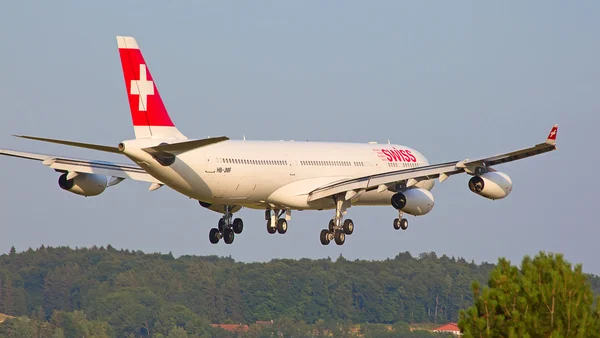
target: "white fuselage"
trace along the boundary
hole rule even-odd
[[[125,141],[125,154],[142,167],[150,174],[175,190],[192,198],[212,204],[235,205],[259,209],[282,208],[298,210],[323,209],[334,208],[333,199],[324,199],[309,203],[307,199],[308,194],[315,189],[340,180],[428,165],[428,160],[419,152],[414,149],[399,145],[385,144],[330,143],[312,142],[276,141],[227,141],[185,152],[177,156],[176,162],[169,166],[162,166],[140,148],[150,145],[148,140]],[[352,201],[353,205],[389,205],[392,192],[388,190],[383,192],[369,191]],[[433,186],[433,180],[419,182],[417,186],[430,190]]]

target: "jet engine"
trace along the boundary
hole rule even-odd
[[[434,205],[434,198],[430,191],[420,188],[415,188],[394,194],[391,199],[391,203],[394,208],[415,216],[424,215],[431,211]]]
[[[199,204],[203,207],[219,213],[225,213],[226,207],[225,205],[217,204],[212,204],[207,202],[199,201]],[[231,208],[231,212],[234,213],[238,211],[243,207],[240,206],[234,206]]]
[[[473,176],[468,183],[469,188],[472,192],[492,200],[501,199],[509,195],[512,189],[512,182],[509,176],[502,172],[492,171],[493,172],[488,172],[481,175]]]
[[[67,179],[68,173],[64,173],[59,177],[58,184],[64,190],[83,196],[95,196],[101,194],[107,188],[107,177],[102,175],[93,174],[79,173],[74,177],[70,179]]]

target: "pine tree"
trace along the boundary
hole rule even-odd
[[[2,282],[0,279],[0,313],[5,313],[3,297],[3,291]]]
[[[14,293],[11,278],[9,277],[8,276],[4,282],[4,285],[2,301],[3,307],[3,313],[10,315],[15,315],[14,302]]]
[[[524,257],[520,270],[505,259],[500,259],[498,265],[491,275],[486,288],[481,288],[478,283],[474,283],[473,288],[475,304],[466,311],[461,311],[459,325],[465,337],[569,337],[573,336],[600,337],[598,330],[598,308],[593,312],[594,297],[580,265],[573,267],[560,254],[554,255],[541,252],[534,259]]]

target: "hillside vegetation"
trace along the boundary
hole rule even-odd
[[[74,316],[85,317],[90,326],[104,330],[102,323],[107,323],[107,332],[118,337],[132,334],[138,337],[160,332],[166,334],[174,327],[181,327],[200,336],[211,323],[252,323],[269,320],[311,324],[328,323],[444,323],[457,320],[459,311],[473,305],[471,282],[485,283],[494,265],[485,263],[479,265],[429,252],[415,257],[408,253],[400,253],[395,258],[382,261],[349,261],[340,256],[336,259],[300,260],[277,259],[266,263],[240,263],[230,258],[183,256],[176,259],[170,254],[145,254],[139,251],[117,250],[109,247],[73,249],[66,247],[45,247],[20,253],[13,251],[0,257],[0,313],[60,322]],[[599,277],[588,276],[596,295],[600,288]]]

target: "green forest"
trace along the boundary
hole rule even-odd
[[[0,313],[23,318],[10,320],[0,325],[0,335],[16,332],[19,325],[32,336],[65,337],[84,335],[88,337],[202,337],[234,335],[212,327],[211,323],[249,324],[250,330],[235,336],[251,337],[272,336],[269,330],[297,332],[285,336],[300,336],[309,331],[316,336],[324,332],[348,331],[353,324],[361,324],[361,336],[384,336],[405,337],[432,336],[424,331],[409,332],[407,324],[457,322],[460,310],[473,306],[472,281],[485,284],[495,265],[487,263],[477,264],[458,258],[423,253],[414,258],[409,252],[400,253],[394,258],[381,261],[348,260],[341,256],[334,259],[277,259],[264,263],[249,263],[237,262],[230,258],[211,256],[183,256],[175,258],[170,254],[146,254],[140,251],[117,250],[110,246],[74,249],[66,247],[43,247],[18,253],[13,249],[0,257]],[[596,296],[600,293],[600,277],[588,275],[588,279]],[[258,328],[256,321],[273,321],[275,327]]]

